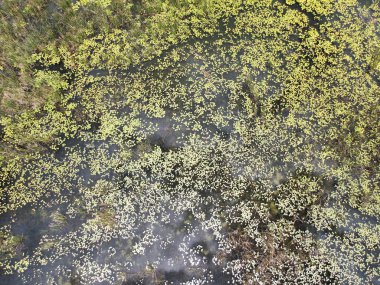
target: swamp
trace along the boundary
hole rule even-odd
[[[1,0],[0,8],[0,285],[188,285],[357,284],[380,285],[380,0]]]

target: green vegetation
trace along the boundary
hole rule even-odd
[[[1,233],[0,231],[0,259],[3,260],[14,258],[20,251],[22,247],[22,241],[23,241],[22,237],[18,236],[13,236],[9,234],[9,232],[2,231]]]
[[[229,284],[375,284],[379,283],[380,212],[380,1],[334,0],[93,0],[69,1],[28,0],[24,1],[5,0],[0,3],[0,65],[0,216],[0,283],[23,284],[162,284]]]

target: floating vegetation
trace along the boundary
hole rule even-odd
[[[336,0],[256,0],[100,1],[29,1],[4,1],[0,6],[2,41],[6,42],[1,60],[0,74],[4,79],[0,106],[0,183],[0,284],[39,284],[43,285],[94,284],[126,285],[145,284],[379,284],[380,223],[380,99],[379,30],[380,6],[378,1]]]

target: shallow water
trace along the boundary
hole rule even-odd
[[[261,182],[265,190],[263,196],[288,182],[302,166],[312,167],[314,177],[322,180],[325,169],[336,167],[336,163],[322,165],[318,158],[290,161],[286,154],[296,152],[289,142],[304,137],[305,133],[286,127],[282,120],[290,114],[281,100],[282,85],[270,76],[270,68],[255,73],[250,80],[266,90],[261,99],[264,103],[273,97],[278,99],[271,102],[274,115],[273,124],[278,124],[279,132],[267,134],[264,127],[260,129],[261,109],[255,110],[255,114],[246,120],[249,111],[243,102],[255,99],[242,73],[243,62],[250,60],[242,50],[233,59],[232,42],[217,49],[213,43],[221,37],[217,36],[199,40],[194,40],[164,52],[162,56],[127,70],[92,69],[88,75],[104,80],[113,76],[120,80],[120,86],[114,86],[117,99],[111,98],[110,112],[115,111],[117,119],[132,117],[138,119],[139,125],[130,137],[116,136],[104,138],[100,136],[103,122],[76,138],[67,140],[64,147],[45,155],[54,170],[67,164],[68,181],[57,181],[63,177],[51,175],[52,185],[57,185],[58,190],[47,189],[41,201],[2,216],[2,227],[9,225],[13,234],[24,236],[22,252],[16,257],[38,255],[48,259],[46,263],[33,259],[34,264],[20,277],[0,275],[0,284],[125,284],[242,284],[242,277],[230,269],[219,255],[228,250],[225,239],[230,228],[223,221],[228,218],[232,221],[244,218],[239,216],[241,197],[249,196],[250,188],[240,189],[239,184]],[[347,224],[335,230],[347,234],[360,223],[375,225],[378,221],[371,217],[367,219],[353,210],[348,212]],[[184,55],[179,63],[161,71],[154,68],[177,48]],[[160,117],[149,114],[143,109],[144,104],[153,104],[162,97],[167,98],[169,107],[164,108]],[[133,105],[121,87],[124,83],[143,93]],[[323,240],[327,232],[319,232],[310,224],[300,221],[297,227],[311,232],[316,240]],[[239,128],[241,124],[247,131],[260,130],[261,137],[247,139]],[[322,181],[326,197],[335,190],[336,184]],[[203,42],[204,55],[197,50],[191,53],[192,47]],[[226,189],[238,188],[236,196],[227,197]],[[244,37],[240,40],[246,48],[251,44],[251,38]],[[279,213],[269,219],[290,219]],[[311,25],[320,24],[308,14]],[[222,50],[226,50],[229,57],[223,58]],[[295,34],[293,44],[301,42]],[[173,154],[179,154],[181,158],[174,161]],[[142,86],[135,87],[137,82],[143,82]],[[121,125],[115,134],[120,135]],[[181,94],[171,99],[171,94]],[[176,90],[181,85],[185,90]],[[310,141],[302,142],[306,146]]]

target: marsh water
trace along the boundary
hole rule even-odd
[[[137,81],[152,87],[146,92],[151,98],[138,98],[143,103],[154,104],[155,96],[168,98],[169,107],[160,111],[160,116],[148,114],[142,109],[136,113],[128,103],[128,94],[119,86],[112,86],[116,93],[113,98],[109,98],[103,103],[112,105],[109,111],[120,121],[131,117],[139,122],[132,136],[125,140],[101,137],[101,123],[82,133],[77,137],[66,141],[60,149],[44,153],[41,162],[34,162],[30,169],[36,169],[48,163],[50,168],[41,177],[52,182],[56,189],[48,189],[38,201],[1,216],[1,228],[10,230],[14,236],[22,236],[22,243],[17,249],[16,259],[37,254],[30,267],[23,274],[0,275],[0,284],[55,284],[59,285],[94,284],[216,284],[242,284],[243,280],[226,267],[225,261],[220,261],[219,256],[229,249],[223,245],[229,230],[220,217],[229,216],[228,209],[239,203],[231,199],[230,206],[214,189],[222,185],[209,185],[213,180],[191,184],[197,191],[181,190],[169,174],[160,174],[168,170],[163,166],[152,167],[149,160],[154,158],[145,159],[144,154],[158,152],[173,173],[174,177],[183,175],[175,172],[175,165],[170,155],[191,147],[206,158],[208,154],[212,159],[199,160],[201,165],[216,163],[219,154],[212,147],[231,150],[220,162],[228,166],[229,176],[240,179],[247,166],[236,154],[245,147],[244,137],[237,129],[247,112],[242,98],[234,97],[237,92],[232,83],[237,83],[245,93],[249,93],[241,71],[244,66],[241,61],[243,51],[226,53],[232,58],[225,58],[215,48],[218,36],[191,42],[175,48],[184,56],[178,64],[162,71],[150,67],[160,65],[172,51],[168,51],[159,58],[128,70],[93,70],[87,75],[102,81],[110,77],[120,79],[120,85],[135,86]],[[263,158],[262,169],[250,171],[250,180],[264,179],[270,181],[272,187],[285,183],[296,171],[300,164],[285,160],[282,155],[282,149],[268,154],[267,146],[263,147],[259,145],[254,153]],[[332,230],[338,235],[348,235],[360,224],[376,225],[379,221],[374,216],[367,216],[347,206],[346,210],[348,218],[346,225]],[[258,85],[265,82],[266,98],[281,92],[281,84],[269,76],[269,72],[263,71],[250,78]],[[325,193],[335,192],[336,183],[325,181],[316,164],[313,176],[324,181]],[[311,232],[316,240],[324,240],[328,232],[319,231],[308,224],[301,224],[297,226]],[[287,117],[288,113],[277,99],[275,108],[282,110],[275,115]],[[108,188],[94,198],[88,193],[97,187]],[[191,51],[197,44],[202,45],[205,55]],[[268,170],[268,177],[263,177],[263,169],[281,169],[276,175]],[[220,49],[229,51],[234,44],[232,38],[230,43],[224,44]],[[182,101],[170,100],[171,92],[177,92]],[[80,198],[87,199],[84,203],[95,203],[93,210],[81,203]],[[67,177],[54,172],[67,167]],[[134,165],[132,161],[144,161],[144,166]],[[202,85],[214,80],[214,85],[206,88]],[[238,39],[249,46],[250,38]],[[215,177],[221,180],[225,173],[215,173]],[[212,67],[213,62],[217,62],[218,71]],[[121,166],[127,160],[131,163],[126,167]],[[255,116],[259,116],[260,109],[255,109]],[[189,176],[191,180],[197,181],[197,176]],[[139,182],[139,192],[133,189]],[[95,224],[86,225],[91,219]],[[295,37],[294,45],[300,40]],[[289,136],[303,136],[294,133]],[[159,82],[163,82],[165,86],[159,86]],[[40,261],[44,257],[48,262]]]
[[[219,248],[218,239],[214,235],[212,230],[200,225],[190,211],[178,213],[175,209],[176,205],[187,199],[186,194],[175,199],[165,197],[157,200],[155,205],[149,205],[153,221],[141,223],[146,219],[139,216],[148,214],[137,210],[136,215],[128,220],[136,222],[128,233],[128,237],[118,238],[111,238],[105,243],[97,245],[88,252],[65,256],[45,266],[37,265],[30,268],[20,276],[0,276],[0,284],[50,284],[46,276],[52,272],[56,284],[85,284],[75,266],[71,266],[73,259],[79,260],[90,257],[99,264],[120,263],[125,270],[117,273],[127,275],[129,279],[121,284],[183,284],[198,279],[207,284],[226,284],[233,279],[228,272],[223,272],[223,268],[212,261]],[[55,214],[60,213],[66,215],[79,190],[74,187],[81,185],[88,187],[95,185],[99,180],[106,179],[120,186],[119,190],[128,193],[128,189],[123,185],[128,173],[114,173],[113,168],[96,175],[92,174],[86,155],[90,152],[105,153],[105,168],[108,161],[118,150],[118,145],[106,140],[98,140],[91,138],[91,132],[96,132],[96,128],[84,135],[85,139],[76,138],[69,140],[58,150],[44,155],[56,165],[72,161],[75,154],[82,157],[73,180],[68,184],[73,188],[59,189],[60,193],[51,193],[37,204],[29,205],[11,213],[3,214],[1,218],[2,227],[11,227],[12,234],[22,237],[22,247],[18,249],[18,256],[32,254],[42,244],[46,235],[61,236],[69,235],[79,229],[88,217],[79,215],[68,219],[55,227]],[[176,120],[177,114],[168,109],[163,118],[151,118],[141,112],[138,116],[141,123],[138,131],[147,139],[140,143],[149,148],[158,146],[162,151],[174,151],[186,145],[189,136],[194,134],[190,124],[186,125]],[[194,133],[203,137],[205,144],[215,136],[227,138],[231,135],[233,115],[227,108],[229,93],[218,91],[214,102],[220,109],[224,118],[231,118],[228,123],[220,126],[208,123],[206,117],[200,118],[199,123],[203,126],[202,130]],[[142,240],[149,235],[157,237],[154,242],[136,256],[131,256],[131,243]],[[181,65],[192,73],[198,70],[202,63],[191,56]],[[95,276],[90,284],[113,284],[114,272],[107,276]],[[117,72],[116,76],[121,78],[131,73],[135,74],[157,63],[156,60],[139,68]],[[89,76],[99,77],[108,76],[109,72],[105,70],[90,71]],[[195,205],[211,217],[212,205],[205,203],[205,205]],[[118,116],[128,116],[128,108],[118,107]],[[139,157],[141,149],[134,147],[132,158]],[[235,80],[236,76],[229,75],[229,80]],[[141,200],[140,205],[146,197],[136,197]]]

